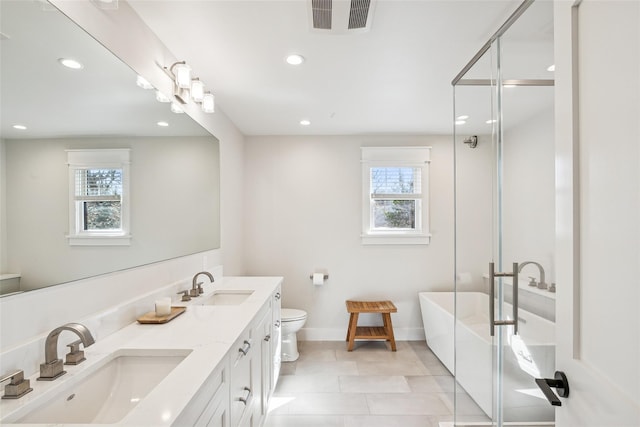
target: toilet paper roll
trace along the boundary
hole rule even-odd
[[[313,276],[313,284],[317,286],[325,284],[324,283],[324,274],[322,273],[314,273]]]

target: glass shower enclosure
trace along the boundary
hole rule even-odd
[[[455,214],[455,376],[456,380],[454,424],[461,426],[477,423],[500,426],[516,423],[520,425],[553,425],[555,411],[536,384],[535,378],[553,378],[555,369],[555,305],[554,250],[555,232],[553,40],[553,3],[544,1],[525,1],[521,5],[452,82],[454,91]]]

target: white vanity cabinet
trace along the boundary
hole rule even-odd
[[[196,395],[174,423],[173,426],[178,427],[229,427],[229,371],[228,356],[224,359],[207,379]]]
[[[270,372],[270,386],[269,386],[271,393],[275,389],[279,376],[281,365],[281,285],[278,285],[271,298],[272,304],[271,340],[270,338],[272,365]]]

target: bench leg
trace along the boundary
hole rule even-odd
[[[347,349],[348,351],[352,351],[353,349],[356,332],[357,327],[357,323],[359,314],[357,313],[351,313],[348,329],[347,339],[348,343]]]
[[[387,341],[389,341],[391,346],[392,351],[396,351],[396,345],[393,330],[390,313],[383,313],[382,316],[383,318],[384,328],[386,332],[387,336]]]

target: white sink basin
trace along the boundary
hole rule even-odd
[[[244,302],[254,291],[252,290],[217,290],[210,296],[203,301],[203,305],[238,305]]]
[[[113,354],[110,360],[98,367],[86,376],[77,380],[69,378],[70,384],[54,397],[31,411],[15,423],[80,424],[94,423],[107,424],[119,422],[126,415],[189,354],[191,350],[138,350],[134,351],[122,350]]]

